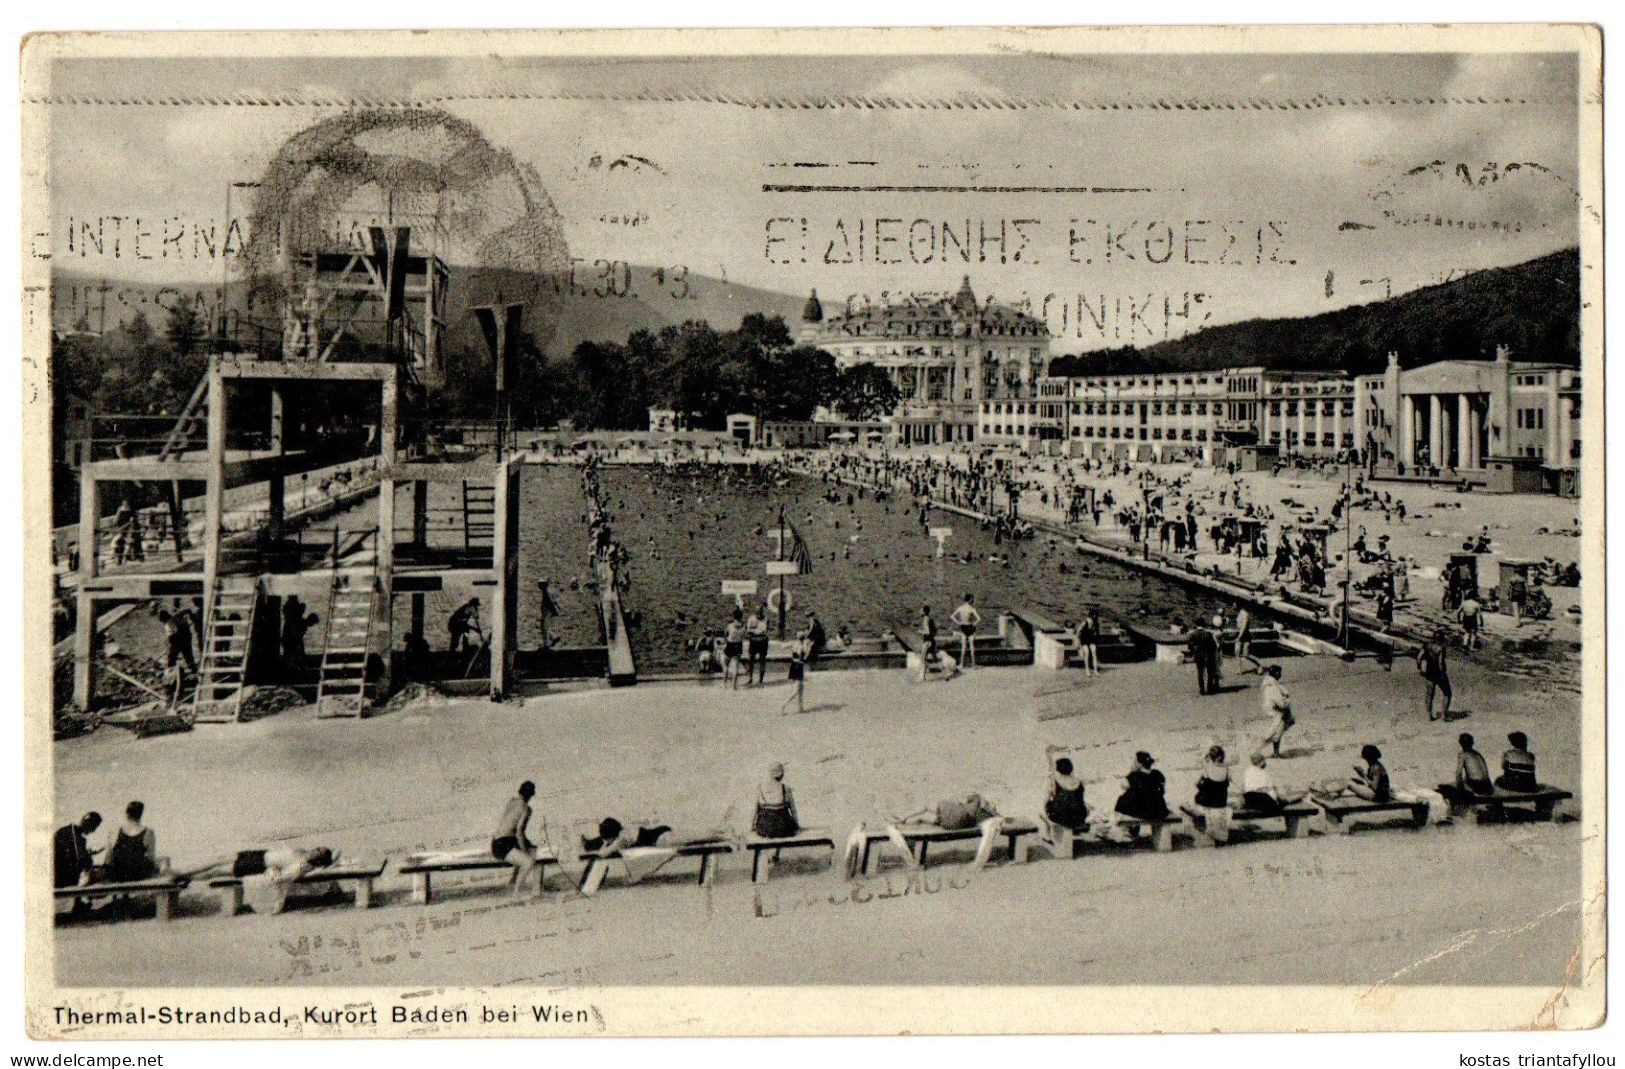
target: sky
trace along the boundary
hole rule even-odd
[[[679,299],[681,271],[802,295],[815,287],[828,305],[953,290],[968,275],[979,296],[1027,304],[1051,325],[1056,353],[1155,342],[1213,324],[1261,316],[1312,314],[1577,245],[1577,61],[1565,54],[1192,55],[1033,53],[998,55],[524,57],[57,59],[48,91],[25,106],[51,123],[50,224],[28,235],[30,253],[59,269],[147,282],[219,282],[215,245],[230,184],[256,181],[287,139],[318,122],[374,105],[444,108],[520,164],[556,209],[576,270],[615,298],[615,261],[664,269],[633,280],[647,301]],[[246,220],[254,191],[237,189],[231,216]]]

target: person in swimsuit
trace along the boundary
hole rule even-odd
[[[521,895],[525,881],[532,871],[537,869],[536,847],[528,838],[527,831],[532,812],[530,803],[536,788],[532,781],[527,780],[520,784],[516,795],[507,802],[492,837],[490,851],[493,858],[511,864],[515,870],[513,878],[513,893],[516,898]],[[542,881],[538,877],[537,894],[542,892]]]
[[[1194,802],[1203,812],[1203,833],[1217,845],[1225,845],[1228,841],[1231,810],[1229,800],[1230,777],[1223,748],[1215,744],[1207,751],[1202,773],[1197,782]]]
[[[794,693],[781,706],[781,715],[787,712],[791,703],[795,703],[797,714],[805,712],[804,698],[805,678],[810,646],[807,630],[800,630],[792,644],[789,667],[789,678],[794,684]]]
[[[741,663],[745,630],[742,611],[736,607],[733,611],[724,633],[724,682],[737,689]]]
[[[1458,739],[1460,750],[1458,757],[1455,778],[1455,789],[1462,794],[1483,797],[1494,793],[1495,784],[1491,780],[1486,760],[1475,748],[1475,739],[1470,733],[1462,733]]]
[[[1447,643],[1441,635],[1422,645],[1417,656],[1418,671],[1425,681],[1425,705],[1429,720],[1450,719],[1450,709],[1452,698],[1452,690],[1448,672]],[[1443,696],[1442,712],[1434,713],[1434,699],[1436,691]]]
[[[1247,608],[1243,606],[1238,609],[1235,620],[1236,634],[1234,649],[1237,660],[1246,660],[1252,667],[1247,671],[1262,672],[1262,666],[1258,660],[1251,655],[1252,634],[1251,629],[1251,617]]]
[[[1088,675],[1099,675],[1098,646],[1100,626],[1096,609],[1091,605],[1084,613],[1076,629],[1075,635],[1084,671]]]
[[[767,610],[765,606],[752,612],[745,624],[745,629],[747,648],[747,684],[765,685],[765,676],[769,646],[769,630],[767,620]]]
[[[1318,799],[1329,800],[1344,797],[1357,797],[1367,801],[1387,802],[1393,799],[1393,791],[1389,775],[1381,760],[1382,756],[1380,749],[1372,744],[1365,744],[1359,752],[1365,765],[1355,765],[1351,779],[1325,784],[1313,793]]]
[[[339,854],[330,848],[322,846],[309,848],[280,847],[243,850],[228,858],[220,859],[182,874],[194,880],[227,875],[242,882],[244,902],[255,914],[268,915],[282,913],[291,890],[306,876],[315,871],[332,866],[339,861]],[[301,889],[311,897],[322,897],[337,889],[331,882],[318,881],[304,885]]]
[[[730,834],[725,828],[699,832],[685,832],[664,824],[628,826],[612,815],[599,821],[597,836],[582,836],[581,841],[583,852],[609,856],[630,849],[659,847],[674,848],[690,844],[716,842],[726,840]]]
[[[1125,778],[1125,789],[1120,795],[1114,808],[1119,813],[1132,818],[1150,820],[1161,820],[1166,818],[1169,812],[1165,796],[1165,776],[1153,768],[1154,760],[1148,752],[1140,751],[1135,756],[1134,762]]]
[[[975,607],[973,594],[967,592],[963,601],[954,611],[951,618],[960,634],[960,665],[968,667],[974,665],[974,636],[981,619],[979,611]]]
[[[1507,736],[1512,748],[1504,752],[1502,758],[1502,775],[1496,779],[1495,785],[1509,791],[1532,792],[1539,789],[1536,774],[1536,757],[1529,751],[1527,737],[1523,732],[1515,731]]]
[[[775,763],[770,766],[768,779],[759,784],[752,830],[761,838],[783,838],[795,835],[800,829],[793,793],[784,780],[785,771],[782,763]]]
[[[1045,815],[1051,822],[1075,833],[1085,831],[1088,826],[1088,815],[1083,782],[1074,775],[1074,766],[1069,758],[1062,757],[1055,760],[1052,772],[1048,779],[1048,793],[1044,808]]]
[[[117,831],[108,853],[103,875],[105,879],[115,882],[137,881],[147,879],[158,873],[155,833],[141,823],[145,806],[139,801],[132,801],[126,808],[126,821]]]

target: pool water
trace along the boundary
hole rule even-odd
[[[691,640],[725,626],[735,600],[720,593],[723,580],[756,580],[759,594],[746,600],[746,611],[778,585],[764,573],[774,556],[779,506],[804,538],[813,560],[810,574],[787,576],[789,634],[803,623],[806,610],[816,611],[831,638],[843,624],[859,635],[916,628],[922,605],[929,604],[942,632],[950,629],[948,617],[966,593],[974,594],[984,633],[994,631],[999,610],[1026,607],[1060,622],[1075,619],[1092,603],[1109,616],[1164,625],[1175,619],[1189,622],[1234,608],[1210,594],[1079,553],[1068,544],[1043,536],[1023,542],[995,544],[993,534],[966,517],[934,511],[929,526],[952,528],[942,557],[907,500],[877,501],[840,486],[838,504],[823,499],[830,485],[795,475],[767,482],[737,474],[674,474],[652,466],[604,467],[600,477],[616,536],[631,552],[630,586],[623,603],[635,616],[630,635],[640,675],[692,672]],[[521,575],[521,645],[530,646],[538,640],[536,579],[548,575],[562,615],[549,622],[550,633],[576,641],[595,641],[597,627],[589,595],[569,589],[569,579],[586,576],[585,506],[575,469],[532,467],[525,474]]]

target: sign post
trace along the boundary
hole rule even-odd
[[[940,559],[944,556],[945,549],[944,542],[952,536],[953,530],[947,527],[930,527],[929,536],[935,539],[937,544],[936,557]]]
[[[722,580],[721,585],[721,592],[723,596],[733,596],[737,607],[743,609],[744,605],[743,598],[747,596],[756,596],[758,589],[757,580]]]

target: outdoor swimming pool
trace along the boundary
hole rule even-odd
[[[942,558],[907,501],[878,502],[841,487],[839,505],[823,500],[829,487],[811,478],[791,477],[771,486],[716,474],[672,474],[653,466],[613,466],[602,469],[601,482],[617,536],[631,552],[630,588],[623,602],[637,617],[630,633],[640,675],[690,672],[695,664],[688,644],[706,630],[724,626],[734,601],[721,593],[722,580],[757,580],[760,598],[777,585],[765,573],[765,562],[774,559],[779,505],[809,546],[812,572],[788,577],[791,633],[812,608],[832,637],[843,624],[859,635],[914,627],[922,605],[929,603],[942,629],[965,592],[974,594],[989,633],[1000,609],[1028,607],[1058,621],[1074,619],[1091,603],[1108,615],[1163,624],[1177,618],[1188,622],[1233,608],[1212,595],[1088,556],[1046,537],[995,545],[993,535],[968,518],[934,511],[930,524],[953,529]],[[548,624],[550,633],[569,643],[598,640],[591,595],[570,586],[586,577],[585,505],[576,468],[528,468],[523,491],[520,645],[539,642],[537,579],[546,578],[562,613]]]

